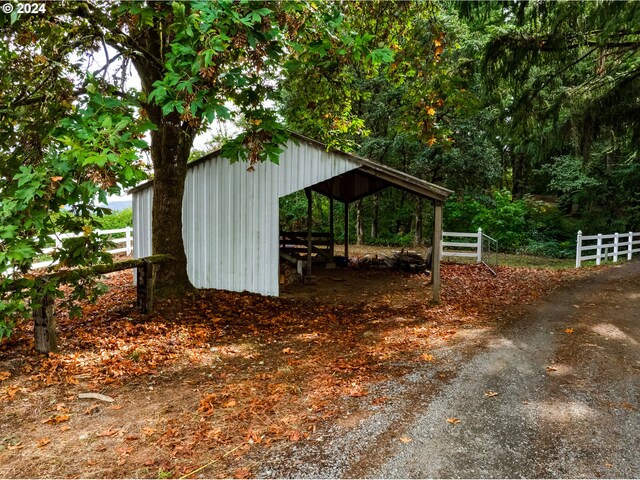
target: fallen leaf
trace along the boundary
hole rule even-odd
[[[156,433],[157,433],[157,429],[148,427],[143,427],[141,430],[145,435],[150,436]]]
[[[490,390],[488,392],[487,390],[484,394],[485,397],[494,397],[498,395],[498,393]]]
[[[110,428],[98,434],[95,435],[98,437],[112,437],[121,433],[121,430],[117,429],[112,429]]]
[[[410,437],[404,436],[399,438],[400,441],[406,444],[412,442],[412,439]]]
[[[622,402],[621,405],[621,407],[627,410],[628,410],[634,411],[638,409],[632,404],[627,402]]]
[[[66,414],[60,414],[62,415],[58,415],[52,416],[41,423],[45,424],[57,424],[68,421],[70,419],[70,415]]]
[[[232,399],[223,404],[224,409],[225,408],[229,408],[235,406],[236,406],[237,403],[236,400]]]
[[[70,430],[71,427],[67,425],[62,425],[59,430],[63,432]]]
[[[568,334],[572,334],[574,330],[572,329],[574,328],[567,328],[563,331]]]
[[[114,405],[109,408],[112,410],[119,410],[123,408],[123,406],[121,405]]]
[[[88,415],[93,413],[99,410],[99,404],[91,404],[84,412],[84,414]]]
[[[301,437],[301,432],[298,430],[293,430],[289,435],[289,440],[295,442],[299,441]]]
[[[237,479],[243,479],[248,478],[251,476],[251,472],[248,468],[244,467],[235,471],[233,477]]]
[[[47,437],[42,437],[44,438],[39,438],[37,441],[37,447],[40,448],[41,448],[47,445],[51,442],[51,439]]]
[[[556,368],[552,366],[548,366],[547,365],[546,370],[551,372],[553,371],[557,371],[557,368]]]
[[[435,360],[434,356],[430,354],[422,354],[420,358],[425,361],[432,362],[436,361]]]
[[[292,348],[288,347],[282,350],[282,353],[289,355],[294,353]]]
[[[459,418],[453,417],[451,418],[447,418],[446,421],[451,424],[455,424],[453,425],[460,423],[461,420]]]
[[[11,377],[11,373],[8,371],[0,371],[0,381],[2,381],[6,380]]]
[[[91,466],[95,466],[97,463],[97,461],[93,459],[88,459],[87,461],[87,465]]]

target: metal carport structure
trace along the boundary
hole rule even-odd
[[[440,288],[440,246],[442,227],[442,204],[452,192],[447,189],[361,157],[331,149],[319,142],[292,132],[278,164],[268,163],[257,165],[253,172],[247,172],[244,164],[237,162],[232,164],[217,151],[207,155],[189,164],[183,201],[183,233],[189,278],[195,287],[254,292],[269,295],[279,295],[278,269],[279,265],[279,198],[300,190],[314,191],[348,204],[389,187],[399,188],[431,200],[434,206],[434,228],[432,269],[433,299],[439,302]],[[139,258],[152,254],[151,247],[151,214],[153,190],[153,181],[149,181],[133,189],[134,243],[134,257]]]

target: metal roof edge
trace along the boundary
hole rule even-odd
[[[321,147],[326,151],[332,152],[346,157],[359,164],[364,171],[368,170],[370,174],[382,173],[396,179],[400,182],[407,182],[415,185],[418,189],[410,189],[425,196],[425,193],[418,191],[423,189],[433,194],[439,200],[444,200],[451,195],[453,191],[441,186],[426,181],[401,171],[360,156],[333,148],[319,141],[290,130],[289,133],[290,137],[299,140]],[[213,159],[219,156],[222,148],[216,150],[188,163],[187,169],[189,169],[199,164]],[[126,191],[129,195],[146,189],[153,185],[153,177],[145,182]],[[399,183],[390,182],[395,184],[399,186]],[[404,184],[403,188],[409,187]]]

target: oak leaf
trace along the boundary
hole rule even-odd
[[[248,468],[244,467],[235,471],[233,477],[237,479],[243,479],[248,478],[251,476],[251,472]]]
[[[62,414],[60,415],[56,415],[49,418],[43,421],[42,423],[47,424],[57,424],[65,422],[69,420],[70,419],[70,415],[66,414]]]
[[[41,448],[47,445],[51,442],[51,439],[47,437],[42,437],[44,438],[39,438],[37,441],[37,447],[40,448]]]

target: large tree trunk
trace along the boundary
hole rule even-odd
[[[182,295],[188,290],[193,288],[187,276],[187,260],[185,252],[182,231],[182,205],[187,169],[187,162],[192,145],[192,137],[186,129],[166,121],[157,130],[152,132],[151,152],[154,168],[154,188],[152,212],[152,254],[169,254],[176,260],[158,265],[154,277],[154,297],[159,299]]]
[[[525,187],[527,183],[528,172],[527,157],[523,154],[512,154],[512,175],[513,179],[512,192],[512,196],[514,200],[521,199],[525,193]]]
[[[379,226],[379,193],[373,194],[373,210],[372,214],[371,233],[371,238],[376,240],[378,236]]]
[[[357,239],[356,243],[361,246],[364,242],[364,228],[363,201],[359,199],[356,204],[356,215]]]
[[[151,134],[151,156],[154,173],[154,186],[152,212],[152,254],[169,254],[176,260],[155,267],[153,294],[154,298],[159,300],[183,295],[187,291],[193,289],[187,274],[187,262],[182,233],[182,206],[188,160],[196,131],[174,111],[164,116],[160,106],[149,102],[145,107],[146,114],[157,127]],[[131,59],[140,77],[143,92],[148,96],[154,89],[153,83],[163,79],[164,73],[163,68],[149,58],[142,56],[132,56]],[[170,38],[165,35],[169,28],[147,28],[138,35],[138,41],[156,58],[162,58],[170,43]],[[170,4],[162,6],[171,9]]]

